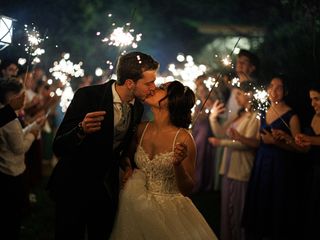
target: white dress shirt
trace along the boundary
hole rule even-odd
[[[29,132],[31,127],[23,129],[18,119],[16,118],[1,128],[0,129],[0,171],[5,174],[13,176],[17,176],[24,172],[26,167],[25,162],[25,153],[27,152],[35,138],[33,134]]]

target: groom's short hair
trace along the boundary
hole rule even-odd
[[[157,70],[159,67],[159,63],[155,60],[149,55],[145,54],[144,53],[135,51],[136,52],[131,52],[121,56],[118,60],[117,65],[117,83],[122,86],[127,79],[131,79],[135,82],[142,78],[143,76],[142,77],[143,72],[150,70]]]

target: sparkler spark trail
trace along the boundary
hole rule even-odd
[[[65,52],[59,62],[55,61],[53,67],[49,69],[49,71],[55,79],[61,82],[62,86],[62,87],[57,89],[55,93],[56,95],[61,96],[61,100],[60,105],[62,107],[62,111],[65,112],[71,101],[73,97],[73,92],[70,83],[71,79],[70,77],[72,76],[77,78],[78,77],[83,77],[84,75],[84,70],[80,67],[82,66],[82,62],[77,63],[79,64],[74,64],[73,62],[69,60],[70,56],[70,54]]]
[[[25,46],[25,50],[29,56],[29,61],[32,55],[34,57],[31,63],[31,64],[35,64],[40,62],[40,58],[37,56],[39,56],[45,53],[45,50],[40,46],[42,42],[46,39],[48,39],[48,35],[43,38],[41,37],[39,32],[34,25],[30,30],[28,26],[29,25],[24,25],[24,29],[27,37],[27,43],[23,46]]]
[[[138,43],[141,39],[142,34],[141,33],[137,34],[134,37],[132,34],[134,31],[134,29],[130,29],[127,31],[125,31],[124,27],[119,27],[115,28],[109,37],[110,38],[106,38],[102,39],[102,43],[103,42],[109,43],[107,44],[110,45],[118,47],[125,47],[131,45],[133,49],[138,47],[137,41]],[[130,22],[125,25],[130,26]]]
[[[171,63],[168,68],[168,69],[172,74],[172,76],[168,76],[165,78],[169,80],[172,79],[176,79],[183,83],[185,85],[189,87],[194,91],[195,87],[194,79],[204,74],[207,70],[207,66],[203,65],[203,64],[198,66],[194,63],[193,58],[191,55],[187,55],[185,58],[183,54],[179,54],[177,57],[177,60],[182,63],[183,63],[183,68],[177,68],[175,64]]]
[[[107,73],[105,77],[106,80],[109,80],[110,76],[112,76],[114,68],[114,64],[117,60],[119,56],[125,54],[126,52],[127,47],[131,45],[132,48],[137,48],[138,46],[138,42],[141,41],[142,34],[141,33],[134,35],[133,34],[135,30],[129,27],[131,27],[131,22],[134,20],[135,14],[136,9],[134,8],[132,12],[131,19],[131,21],[127,23],[123,26],[121,27],[117,27],[113,30],[109,36],[110,37],[106,37],[101,41],[108,43],[108,46],[114,46],[118,48],[118,53],[114,60],[113,61],[109,60],[105,61],[109,66],[108,70],[105,72]],[[105,97],[106,93],[106,89],[105,89],[100,105],[102,109],[102,107]],[[111,18],[113,14],[108,14],[108,17]],[[113,23],[112,25],[114,26],[117,24]]]
[[[253,110],[257,112],[257,118],[260,119],[261,117],[261,112],[266,112],[270,105],[269,101],[268,100],[268,94],[266,90],[254,88],[253,97],[250,103],[253,109]]]
[[[210,96],[214,88],[211,88],[211,89],[208,95],[202,105],[193,122],[191,126],[191,128],[193,127],[199,116],[202,112],[204,107]],[[231,58],[241,38],[242,37],[239,37],[232,50],[229,56],[231,57],[229,58]],[[217,80],[215,81],[219,82],[222,76],[222,72],[221,71],[218,75]]]
[[[39,32],[36,28],[32,22],[33,28],[29,29],[28,25],[24,25],[24,30],[26,34],[27,39],[27,43],[24,44],[25,50],[25,51],[28,55],[28,60],[26,60],[27,65],[26,70],[26,72],[28,72],[31,64],[34,65],[32,64],[40,63],[41,60],[40,60],[39,56],[45,53],[45,50],[40,47],[41,43],[46,39],[48,39],[48,36],[47,36],[43,38],[41,37]],[[24,84],[26,80],[26,76],[23,81]],[[31,55],[33,58],[31,63],[30,63],[31,59]]]

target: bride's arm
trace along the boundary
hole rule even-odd
[[[176,148],[175,146],[174,162],[173,162],[176,179],[177,184],[180,191],[184,196],[190,194],[194,187],[195,183],[195,178],[194,174],[195,170],[196,152],[196,148],[194,140],[190,133],[184,130],[184,134],[181,134],[181,139],[185,139],[181,143],[177,143]],[[181,144],[187,148],[183,151],[179,150],[179,146],[181,150]]]

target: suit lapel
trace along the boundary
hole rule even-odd
[[[116,81],[112,80],[111,80],[105,84],[104,87],[104,93],[102,97],[101,105],[100,109],[106,111],[106,114],[104,119],[102,123],[102,131],[103,137],[104,135],[106,139],[110,139],[113,144],[114,128],[114,118],[113,99],[112,90],[111,86]]]

